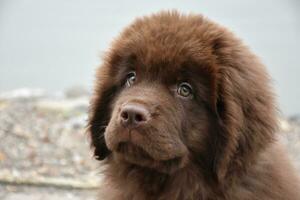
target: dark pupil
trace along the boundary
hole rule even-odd
[[[189,93],[189,89],[185,86],[183,86],[182,89],[183,89],[183,93]]]
[[[182,94],[185,95],[189,94],[189,88],[185,86],[182,86]]]
[[[129,78],[129,82],[133,83],[135,80],[135,76],[132,76]]]
[[[135,73],[131,72],[133,73],[128,74],[127,83],[128,86],[132,85],[135,81],[136,79]]]

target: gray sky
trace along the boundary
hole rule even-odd
[[[288,115],[300,113],[300,63],[298,46],[300,46],[300,1],[294,0],[228,0],[224,1],[216,0],[180,0],[151,1],[133,0],[121,1],[113,0],[107,1],[91,0],[87,1],[79,0],[0,0],[0,92],[23,87],[38,88],[44,88],[50,91],[59,91],[74,85],[81,85],[92,88],[95,68],[101,63],[100,56],[115,36],[129,23],[136,17],[164,9],[177,9],[184,12],[202,13],[220,23],[230,28],[249,45],[254,52],[259,55],[268,68],[274,79],[274,83],[283,112]]]

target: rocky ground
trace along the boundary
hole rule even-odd
[[[97,174],[99,171],[99,165],[92,157],[91,151],[89,145],[89,140],[86,130],[86,125],[88,105],[88,93],[72,89],[62,94],[50,95],[38,90],[22,90],[0,94],[0,199],[9,200],[19,200],[23,199],[32,200],[49,200],[72,199],[79,200],[83,199],[90,200],[95,199],[97,185],[101,177]],[[289,119],[281,120],[281,127],[282,137],[288,148],[291,156],[295,160],[296,166],[300,172],[300,121],[298,117],[294,117]]]
[[[89,138],[86,132],[86,126],[88,103],[88,95],[84,94],[73,94],[69,92],[65,94],[48,95],[40,91],[22,90],[0,95],[0,199],[28,199],[33,200],[44,199],[93,199],[99,178],[97,174],[99,170],[98,164],[92,157],[91,150],[89,146]]]
[[[82,190],[76,189],[64,189],[56,187],[46,186],[48,187],[31,186],[17,185],[13,185],[1,184],[0,187],[0,199],[3,200],[96,200],[96,190],[92,190],[86,189]]]

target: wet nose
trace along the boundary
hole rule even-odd
[[[130,128],[136,127],[147,122],[149,118],[149,112],[145,107],[141,105],[131,104],[127,104],[122,107],[120,114],[121,123],[126,127],[132,127]]]

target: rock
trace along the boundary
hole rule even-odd
[[[87,97],[79,97],[81,98],[65,99],[44,99],[37,102],[36,106],[37,108],[46,112],[48,111],[67,112],[73,111],[76,112],[87,112],[89,101]]]
[[[285,119],[280,119],[279,122],[280,127],[281,131],[286,132],[290,132],[292,129],[293,128],[289,121]]]
[[[90,95],[88,91],[85,87],[81,86],[74,86],[70,88],[68,88],[65,92],[65,96],[68,98],[74,98],[85,97]]]
[[[41,89],[37,89],[21,88],[22,89],[17,89],[12,91],[4,92],[3,91],[0,95],[0,99],[21,99],[36,98],[40,98],[45,96],[45,91]]]

